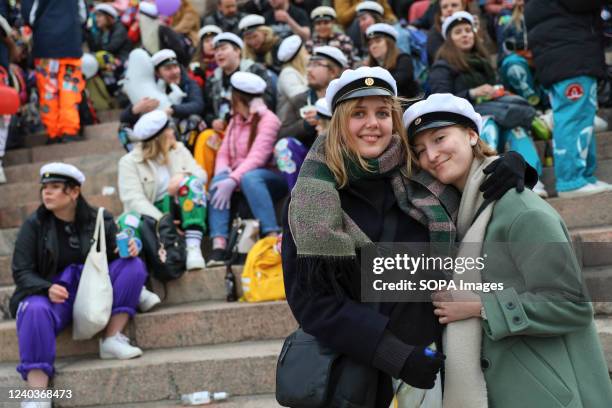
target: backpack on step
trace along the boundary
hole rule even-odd
[[[243,293],[241,300],[249,302],[256,302],[282,300],[286,298],[283,278],[282,263],[281,256],[276,246],[278,239],[277,237],[266,237],[258,241],[249,251],[241,278]]]

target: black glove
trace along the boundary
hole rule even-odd
[[[426,347],[415,347],[406,360],[400,374],[400,378],[406,383],[420,389],[430,389],[434,387],[437,374],[442,367],[445,359],[444,354],[429,349],[426,351]]]
[[[515,187],[519,193],[523,191],[527,180],[527,185],[531,187],[537,182],[537,172],[535,181],[533,181],[533,175],[534,169],[526,163],[522,156],[518,153],[513,151],[509,151],[489,165],[483,171],[485,174],[490,175],[482,184],[479,188],[485,199],[498,200],[509,190]]]

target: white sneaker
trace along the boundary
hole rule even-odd
[[[608,122],[602,118],[597,115],[596,115],[594,119],[594,125],[593,123],[594,128],[594,132],[598,133],[599,132],[605,132],[608,128]]]
[[[139,298],[139,302],[138,307],[141,312],[148,312],[157,305],[161,303],[161,300],[158,295],[153,292],[149,291],[146,287],[143,287]]]
[[[588,184],[578,189],[572,190],[558,193],[559,197],[564,198],[573,198],[592,195],[601,193],[607,191],[606,187],[602,185],[592,184]]]
[[[51,402],[50,400],[41,400],[39,401],[25,401],[21,402],[20,407],[23,408],[50,408],[52,407]]]
[[[539,180],[533,188],[533,191],[541,197],[543,198],[547,198],[548,196],[548,194],[545,188],[545,185],[540,181]]]
[[[605,189],[605,191],[612,191],[612,184],[607,183],[600,180],[598,180],[594,183],[591,184],[595,184],[594,185]]]
[[[100,339],[99,354],[101,359],[118,359],[122,360],[129,359],[141,356],[144,352],[139,348],[129,344],[129,338],[118,331],[114,336],[103,339]]]
[[[187,254],[186,266],[187,270],[192,270],[201,269],[205,268],[205,261],[202,255],[201,248],[196,246],[187,246],[186,250]]]
[[[7,182],[7,181],[4,170],[0,162],[0,184],[3,184]]]

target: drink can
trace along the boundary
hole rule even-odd
[[[130,238],[128,234],[127,233],[122,231],[116,235],[116,239],[118,250],[119,248],[119,253],[120,257],[125,258],[126,258],[130,257],[129,250],[129,242]]]

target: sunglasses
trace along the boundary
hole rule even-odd
[[[80,249],[80,243],[78,235],[75,226],[71,224],[66,224],[64,228],[65,232],[69,237],[69,241],[68,241],[70,248],[75,249]]]

